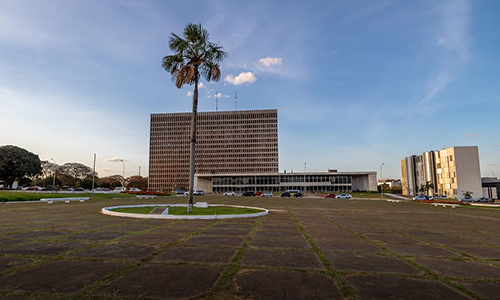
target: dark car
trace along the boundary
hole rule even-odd
[[[281,197],[291,197],[291,194],[289,192],[285,192],[281,194]]]
[[[336,198],[336,195],[334,194],[328,194],[324,196],[325,199],[332,198],[332,199]]]
[[[241,195],[243,196],[247,196],[248,198],[248,196],[252,197],[256,195],[255,194],[254,192],[245,192]]]
[[[298,192],[294,194],[293,197],[298,198],[302,198],[303,197],[302,193]]]

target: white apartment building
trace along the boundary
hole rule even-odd
[[[412,196],[421,193],[430,194],[444,194],[450,198],[461,199],[465,192],[471,192],[474,198],[482,197],[481,177],[478,150],[478,146],[459,146],[440,150],[426,152],[419,156],[414,155],[401,160],[403,195]],[[428,183],[432,183],[433,188],[423,192],[422,188]]]

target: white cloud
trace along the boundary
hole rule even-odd
[[[239,85],[245,83],[254,83],[257,79],[257,77],[251,72],[241,72],[239,75],[235,76],[232,74],[226,76],[225,81],[231,83],[235,85]]]
[[[206,87],[201,81],[198,86],[199,89],[206,88]]]
[[[102,160],[105,162],[120,162],[122,159],[118,157],[113,157],[115,158],[109,158]]]
[[[475,133],[471,133],[466,136],[469,138],[471,138],[479,136],[479,134]]]
[[[192,91],[188,91],[186,96],[188,97],[192,97],[193,96],[193,92]]]
[[[112,169],[102,168],[98,170],[105,172],[110,172],[111,170]]]
[[[272,65],[282,65],[282,58],[276,58],[278,57],[272,58],[273,57],[268,57],[266,58],[261,58],[259,61],[261,64],[267,67],[268,67]]]
[[[217,93],[213,96],[216,97],[221,98],[222,97],[222,93]]]

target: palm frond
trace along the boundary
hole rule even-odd
[[[175,53],[173,55],[165,56],[162,61],[162,67],[172,75],[172,80],[179,89],[185,84],[192,84],[199,79],[200,75],[204,77],[207,81],[219,81],[221,77],[220,63],[227,57],[227,53],[223,51],[220,45],[209,41],[209,35],[207,30],[203,28],[201,24],[196,24],[190,23],[183,29],[183,38],[173,33],[169,40],[169,49]]]

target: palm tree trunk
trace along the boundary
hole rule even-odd
[[[197,113],[198,97],[198,76],[196,73],[195,78],[195,87],[193,95],[193,106],[192,110],[191,131],[190,159],[189,195],[188,206],[188,210],[187,208],[188,213],[192,213],[193,207],[193,192],[194,184],[195,162],[196,138]]]

